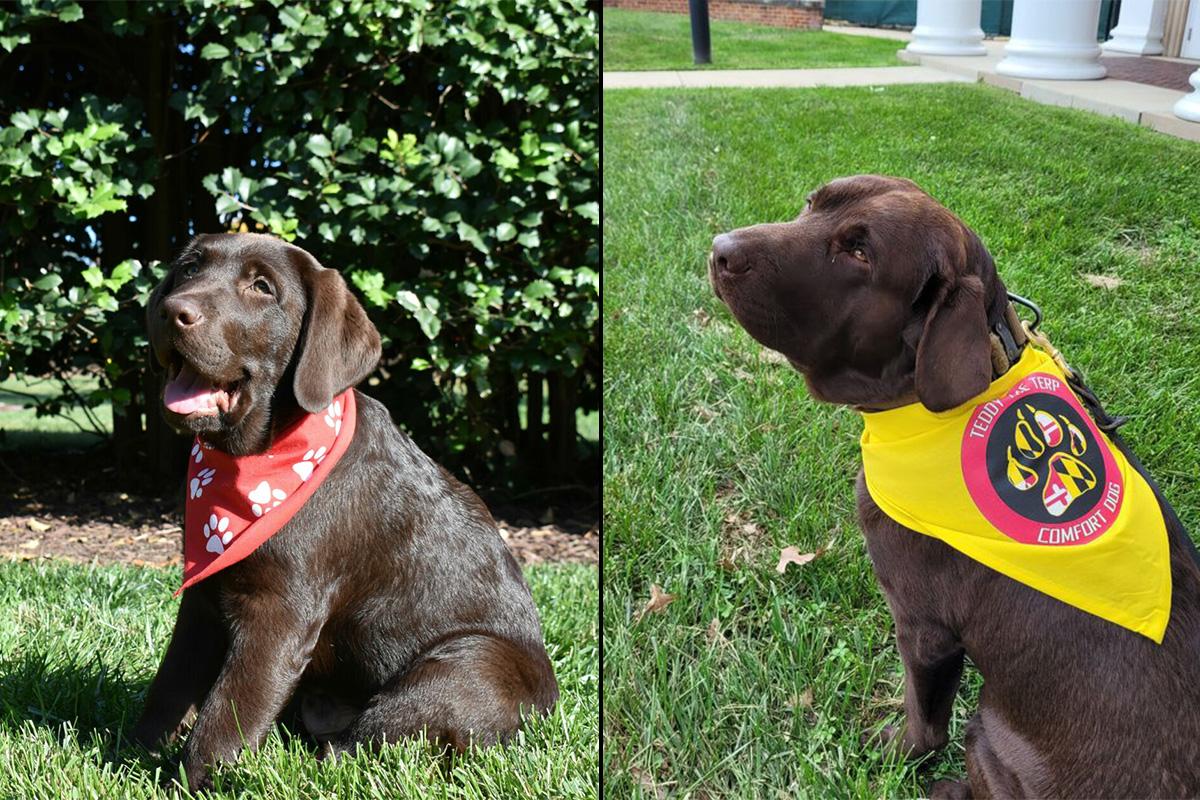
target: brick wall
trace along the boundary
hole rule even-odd
[[[823,0],[709,0],[709,19],[748,22],[790,28],[819,29],[823,21]],[[604,0],[604,6],[633,10],[689,14],[688,0]]]

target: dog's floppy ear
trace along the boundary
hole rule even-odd
[[[926,317],[922,334],[916,351],[915,388],[920,402],[932,411],[944,411],[958,406],[986,389],[993,378],[983,281],[975,275],[948,275],[943,271],[940,277],[941,283]]]
[[[312,414],[325,409],[337,394],[359,383],[376,367],[381,355],[380,335],[338,271],[321,267],[311,256],[299,250],[303,257],[299,270],[307,292],[307,308],[294,359],[294,394],[299,406]]]

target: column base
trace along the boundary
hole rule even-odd
[[[970,56],[986,55],[987,51],[982,43],[983,33],[981,29],[969,30],[930,29],[919,26],[913,29],[913,38],[904,50],[910,52],[925,55]]]
[[[1179,118],[1193,122],[1200,122],[1200,68],[1190,75],[1189,82],[1193,88],[1192,92],[1186,95],[1176,102],[1173,107],[1173,113]]]
[[[1117,30],[1113,30],[1113,38],[1100,45],[1102,51],[1108,51],[1141,55],[1160,55],[1165,51],[1161,39],[1155,41],[1142,36],[1119,34]]]
[[[1010,43],[1005,48],[1005,58],[996,65],[996,72],[1008,76],[1031,79],[1064,80],[1092,80],[1104,78],[1107,73],[1106,68],[1098,62],[1100,48],[1094,45],[1080,48],[1071,48],[1060,45],[1046,46]]]

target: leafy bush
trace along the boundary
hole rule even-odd
[[[267,231],[304,247],[356,285],[385,339],[384,363],[369,387],[422,442],[461,467],[561,479],[577,465],[576,413],[599,402],[598,106],[597,8],[583,0],[466,0],[462,2],[339,0],[330,3],[168,2],[81,4],[67,0],[22,0],[0,16],[0,196],[0,373],[69,375],[83,369],[100,369],[101,390],[74,402],[114,402],[118,444],[136,451],[145,428],[151,451],[162,452],[153,378],[147,374],[140,310],[165,261],[197,231]]]

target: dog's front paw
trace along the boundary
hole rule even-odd
[[[193,792],[208,790],[212,788],[211,772],[205,764],[192,767],[185,767],[185,776],[189,790]]]
[[[189,741],[181,760],[183,777],[189,790],[193,792],[212,789],[211,771],[209,766],[204,758],[198,754]]]
[[[917,735],[908,724],[883,726],[878,735],[878,739],[884,751],[896,751],[902,758],[911,759],[918,759],[944,746],[946,742],[945,734],[940,737],[932,735]]]
[[[946,780],[939,780],[930,787],[930,800],[970,800],[972,796],[968,784],[962,781]]]

